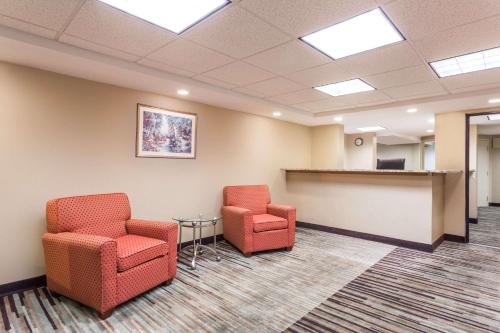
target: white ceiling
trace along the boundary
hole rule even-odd
[[[269,116],[274,111],[280,111],[284,120],[310,125],[333,123],[333,114],[342,114],[347,132],[353,133],[358,126],[377,125],[387,127],[388,131],[413,136],[427,135],[426,130],[433,127],[427,120],[433,113],[485,107],[489,98],[500,97],[500,68],[440,79],[429,67],[428,62],[488,48],[500,46],[500,1],[496,0],[278,0],[237,0],[185,32],[180,36],[134,17],[95,0],[0,0],[0,59],[93,80],[171,95],[180,87],[191,91],[189,99],[227,108]],[[380,6],[407,40],[402,42],[340,59],[335,61],[301,42],[298,38],[367,11]],[[311,88],[315,86],[359,77],[374,86],[377,90],[353,95],[332,97]],[[409,115],[404,111],[410,106],[419,108],[419,113]]]

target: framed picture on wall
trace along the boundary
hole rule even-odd
[[[137,138],[136,157],[143,157],[182,158],[191,159],[196,158],[196,143],[197,115],[195,114],[169,110],[138,104],[137,109]]]

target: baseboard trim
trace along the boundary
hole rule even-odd
[[[497,203],[491,202],[490,201],[489,206],[496,207],[500,207],[500,203]]]
[[[468,223],[476,224],[478,223],[478,219],[476,218],[468,218]]]
[[[436,240],[433,244],[428,244],[410,241],[388,237],[371,234],[344,229],[333,227],[298,221],[297,221],[295,226],[306,228],[337,234],[351,237],[374,241],[391,245],[403,247],[422,251],[427,252],[432,252],[440,243],[440,239]]]
[[[31,278],[0,285],[0,297],[19,292],[39,287],[46,286],[46,279],[45,275],[35,277]]]
[[[466,243],[466,241],[465,236],[461,236],[449,234],[444,234],[444,240],[447,241],[457,242],[462,243]]]
[[[442,235],[432,243],[432,250],[434,250],[441,245],[441,244],[444,240],[444,234]]]

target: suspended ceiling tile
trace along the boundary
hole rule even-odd
[[[271,96],[280,95],[296,91],[305,89],[306,87],[284,78],[280,77],[276,77],[268,80],[262,81],[245,87],[254,92],[261,95],[266,97]]]
[[[345,20],[349,18],[360,14],[376,7],[377,3],[372,0],[350,0],[346,1],[332,0],[245,0],[240,3],[243,7],[276,26],[282,30],[295,37],[301,37],[305,35],[327,27]]]
[[[397,100],[401,100],[419,97],[428,97],[447,94],[447,93],[435,79],[434,81],[430,81],[401,86],[384,89],[383,92],[392,98]]]
[[[225,82],[238,86],[247,85],[256,82],[265,80],[270,78],[274,76],[273,74],[268,72],[246,63],[239,61],[218,68],[208,72],[204,73],[204,76],[213,78],[217,80]]]
[[[171,73],[188,77],[195,75],[195,73],[168,65],[164,63],[149,59],[145,58],[138,61],[139,64],[156,69]]]
[[[223,9],[194,27],[183,34],[183,38],[189,39],[209,48],[238,59],[246,57],[283,43],[292,38],[280,31],[251,13],[235,5],[231,5]]]
[[[118,58],[130,61],[136,61],[140,58],[136,55],[135,55],[101,45],[96,44],[70,35],[63,34],[59,40],[62,42],[75,46],[92,51],[112,56]]]
[[[2,0],[0,3],[0,14],[9,17],[9,18],[19,20],[17,29],[23,21],[23,23],[45,28],[54,31],[60,31],[65,25],[70,18],[73,12],[82,1],[80,0]]]
[[[209,70],[229,63],[234,61],[234,59],[189,41],[181,39],[177,39],[149,55],[148,58],[182,69],[197,73],[201,73]]]
[[[383,7],[385,11],[405,37],[412,40],[418,40],[428,36],[432,36],[438,32],[469,23],[474,22],[495,15],[500,14],[500,8],[498,0],[403,0],[391,2]]]
[[[327,63],[332,61],[330,58],[319,52],[301,41],[292,41],[262,52],[245,59],[245,61],[274,73],[280,75],[286,74]]]
[[[377,89],[381,89],[421,82],[429,81],[435,79],[437,75],[433,73],[433,72],[428,65],[420,65],[418,66],[410,67],[365,77],[361,78],[366,82]]]
[[[87,1],[64,32],[64,33],[93,43],[140,56],[144,56],[166,44],[174,39],[176,35],[166,30],[141,20],[103,3],[96,1]]]

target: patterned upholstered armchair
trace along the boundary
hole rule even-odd
[[[176,273],[177,239],[178,228],[174,222],[155,222],[131,219],[131,213],[127,195],[123,193],[69,197],[49,201],[46,208],[48,233],[43,235],[43,244],[46,266],[47,285],[52,294],[57,297],[61,294],[96,309],[103,320],[111,315],[116,306],[162,283],[169,285]]]
[[[285,248],[290,251],[293,247],[295,239],[295,227],[296,211],[294,207],[272,204],[270,203],[271,199],[267,185],[251,185],[247,186],[228,186],[223,189],[223,202],[224,206],[222,207],[224,238],[239,249],[245,256],[249,256],[254,252],[273,249]]]

